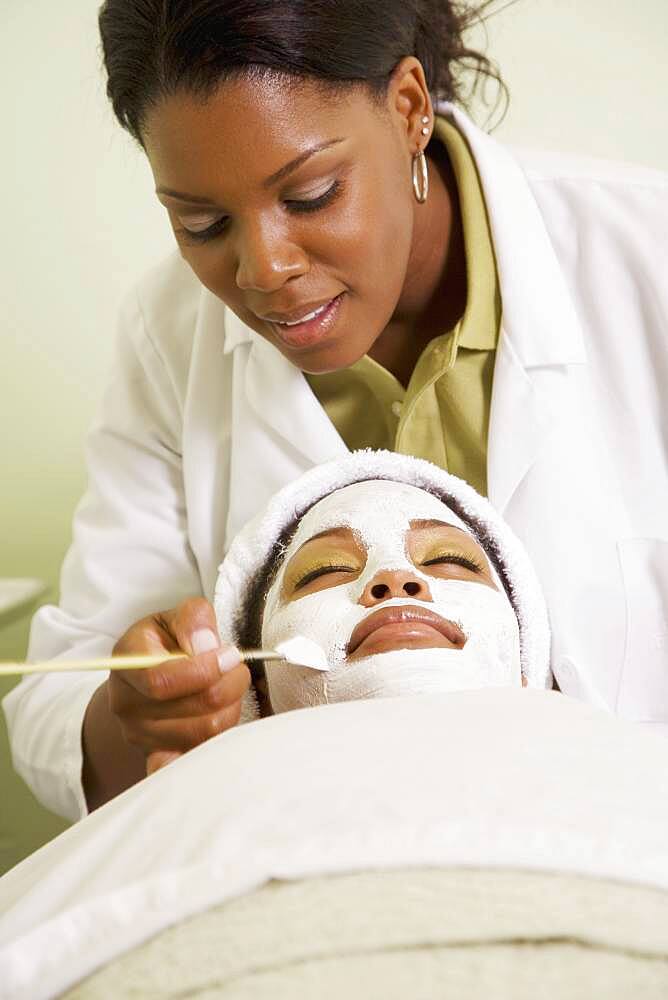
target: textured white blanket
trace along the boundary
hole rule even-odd
[[[337,704],[277,716],[239,727],[203,745],[79,823],[0,880],[0,996],[20,1000],[54,996],[106,962],[179,920],[274,880],[383,869],[468,866],[579,873],[668,889],[668,741],[552,692],[498,689]]]

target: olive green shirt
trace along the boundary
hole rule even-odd
[[[494,361],[500,326],[501,304],[497,272],[487,212],[474,160],[464,139],[453,125],[442,118],[436,118],[433,139],[445,145],[454,171],[461,210],[467,274],[467,302],[463,316],[454,328],[432,339],[419,357],[406,390],[391,373],[367,355],[345,370],[319,375],[306,375],[311,388],[349,449],[366,447],[381,448],[425,458],[471,483],[483,496],[487,493],[486,456]]]

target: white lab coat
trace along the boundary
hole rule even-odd
[[[544,587],[553,629],[552,668],[562,690],[630,719],[668,729],[668,208],[668,176],[657,171],[572,156],[510,152],[448,105],[443,110],[467,138],[478,168],[489,214],[501,286],[502,330],[496,357],[488,446],[488,495],[527,546]],[[76,511],[73,543],[63,566],[60,607],[42,607],[33,620],[29,658],[103,656],[133,621],[193,594],[213,595],[218,566],[234,534],[276,490],[313,465],[344,453],[346,447],[299,371],[205,290],[176,254],[150,274],[127,301],[121,318],[116,371],[88,440],[89,490]],[[22,682],[5,700],[15,766],[49,809],[74,819],[86,812],[81,786],[80,726],[89,697],[104,675],[35,676]]]

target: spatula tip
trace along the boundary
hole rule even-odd
[[[329,667],[325,653],[321,646],[313,640],[303,636],[296,636],[277,645],[276,650],[292,664],[300,666],[305,666],[311,669],[322,671],[327,671]]]

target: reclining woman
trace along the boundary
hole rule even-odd
[[[391,694],[514,685],[550,686],[548,625],[539,585],[522,546],[488,502],[469,485],[425,461],[388,452],[361,451],[313,470],[277,494],[264,512],[239,534],[220,569],[215,602],[220,634],[244,648],[276,646],[300,635],[323,649],[329,669],[325,672],[272,663],[267,680],[256,670],[261,707],[250,692],[242,719],[311,705]]]

